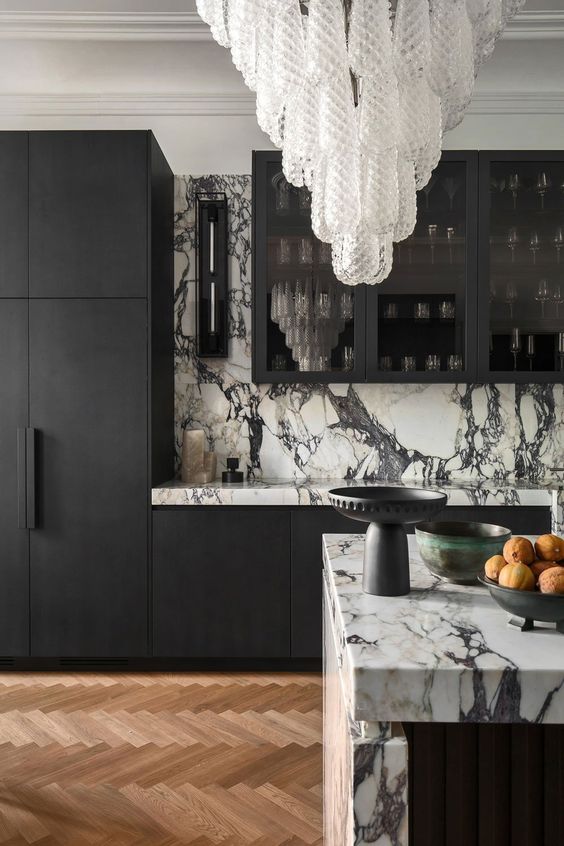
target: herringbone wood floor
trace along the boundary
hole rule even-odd
[[[175,674],[81,675],[0,673],[0,845],[33,844],[40,846],[142,846],[172,846],[178,844],[238,846],[321,844],[321,678],[314,674]]]

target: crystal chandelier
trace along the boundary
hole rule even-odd
[[[216,42],[231,49],[233,61],[250,89],[256,91],[258,124],[282,150],[283,169],[288,183],[309,188],[312,198],[312,230],[320,240],[331,243],[334,273],[346,284],[379,283],[390,275],[394,243],[411,236],[416,222],[416,191],[426,186],[440,157],[443,132],[460,123],[471,99],[476,73],[490,54],[507,21],[525,4],[523,0],[276,0],[197,0],[198,13],[209,24]]]

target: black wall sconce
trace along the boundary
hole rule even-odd
[[[227,318],[228,274],[228,259],[227,198],[224,192],[196,193],[196,256],[197,278],[197,337],[198,355],[205,357],[226,357],[228,353]]]

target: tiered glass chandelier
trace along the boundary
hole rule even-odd
[[[256,91],[258,124],[283,151],[283,169],[288,182],[311,189],[313,231],[320,240],[331,243],[333,266],[337,278],[348,285],[382,282],[392,270],[393,242],[402,241],[412,233],[416,222],[416,191],[426,185],[440,157],[443,132],[460,123],[472,96],[475,77],[482,63],[488,58],[507,21],[524,5],[525,0],[292,0],[197,0],[198,13],[210,26],[214,39],[231,50],[233,60],[249,88]]]

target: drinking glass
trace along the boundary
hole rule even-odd
[[[416,357],[412,355],[405,355],[400,358],[401,368],[402,372],[411,372],[416,370]]]
[[[414,305],[414,318],[417,320],[430,320],[430,304],[427,302],[419,302]]]
[[[271,369],[274,371],[285,371],[287,368],[287,360],[285,355],[281,353],[278,353],[273,356],[272,361],[272,365]]]
[[[538,284],[537,295],[536,293],[535,299],[541,303],[541,315],[544,319],[545,315],[545,303],[550,297],[550,291],[547,279],[541,279]]]
[[[540,239],[538,233],[535,231],[533,231],[530,236],[529,244],[529,248],[532,253],[533,257],[533,264],[536,264],[536,254],[540,249]]]
[[[278,264],[290,264],[292,261],[292,243],[289,238],[281,237],[278,244]]]
[[[539,194],[541,202],[541,210],[544,210],[544,199],[546,194],[551,186],[551,181],[545,172],[538,173],[537,182],[535,188],[537,194]]]
[[[562,227],[557,227],[553,241],[556,249],[557,257],[557,264],[560,264],[560,252],[563,245],[564,247],[564,231]]]
[[[436,183],[438,176],[436,169],[432,175],[428,183],[422,189],[425,195],[425,205],[427,212],[429,209],[429,195],[432,189]]]
[[[347,288],[341,291],[339,301],[339,308],[340,316],[343,320],[347,321],[352,319],[354,314],[354,302],[353,293]]]
[[[455,317],[455,303],[450,300],[446,300],[439,303],[439,316],[441,320],[453,320]]]
[[[511,334],[510,349],[513,355],[514,361],[514,370],[517,370],[517,356],[521,349],[521,341],[520,330],[516,327],[512,327]]]
[[[389,302],[384,305],[384,309],[383,313],[384,319],[388,320],[393,319],[398,319],[398,304],[394,302]]]
[[[507,185],[509,191],[511,191],[513,198],[513,209],[516,210],[517,198],[518,192],[522,189],[523,185],[518,173],[514,173],[509,175]]]
[[[556,306],[556,313],[557,319],[559,316],[559,308],[562,303],[564,299],[562,295],[562,290],[560,285],[556,285],[553,290],[552,295],[552,299]]]
[[[450,177],[443,179],[442,184],[447,195],[449,199],[450,207],[450,211],[453,211],[453,206],[454,198],[461,184],[460,180],[456,178]]]
[[[453,262],[453,244],[455,236],[455,227],[449,226],[446,230],[446,234],[448,243],[449,257],[449,263],[452,264]]]
[[[298,206],[300,214],[306,215],[310,213],[311,209],[311,194],[309,190],[304,186],[298,189]]]
[[[434,264],[435,250],[436,238],[437,240],[438,226],[435,224],[428,224],[428,236],[430,244],[431,258],[431,264]]]
[[[452,371],[458,371],[462,370],[462,356],[459,354],[449,354],[447,358],[447,370]]]
[[[342,353],[342,360],[343,370],[348,371],[352,371],[354,367],[354,351],[352,346],[344,346]]]
[[[513,282],[508,282],[506,286],[505,298],[505,302],[509,305],[509,312],[511,319],[513,316],[513,305],[516,301],[518,297],[517,289]]]
[[[391,371],[393,366],[392,357],[388,355],[380,356],[379,364],[380,370],[385,371]]]
[[[441,362],[440,355],[434,354],[430,354],[426,356],[425,363],[425,371],[440,371],[441,366]]]
[[[519,237],[517,229],[513,227],[508,230],[507,245],[511,251],[511,262],[514,263],[515,259],[515,250],[519,243]]]
[[[285,178],[282,172],[278,172],[273,178],[272,181],[275,191],[275,206],[277,214],[285,215],[289,213],[290,209],[291,195],[292,188]]]
[[[301,237],[298,243],[298,262],[301,264],[308,265],[312,263],[313,255],[313,248],[312,239],[305,237]]]
[[[532,371],[533,367],[533,360],[535,353],[535,337],[532,333],[527,336],[527,342],[526,355],[529,360],[529,370]]]

